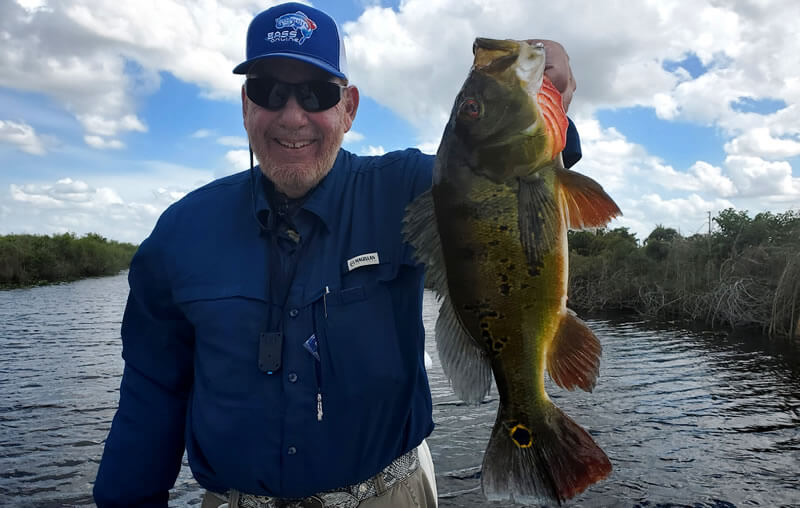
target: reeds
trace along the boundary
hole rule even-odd
[[[714,326],[740,327],[760,327],[763,332],[773,338],[800,338],[800,213],[791,211],[784,214],[759,214],[751,220],[746,212],[724,210],[716,219],[719,229],[710,235],[695,235],[686,239],[670,228],[657,227],[641,245],[631,241],[634,237],[624,228],[608,231],[570,233],[570,276],[569,297],[570,305],[585,310],[628,310],[651,318],[699,320]]]

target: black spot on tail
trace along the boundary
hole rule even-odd
[[[524,448],[530,447],[532,444],[532,436],[529,430],[525,427],[521,425],[516,425],[511,432],[511,436],[514,441],[519,447]]]

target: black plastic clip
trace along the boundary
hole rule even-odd
[[[270,375],[281,369],[281,362],[283,337],[281,332],[262,332],[260,336],[260,340],[258,364],[260,370]]]

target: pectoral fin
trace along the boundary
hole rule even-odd
[[[622,213],[616,204],[596,181],[582,174],[560,167],[556,172],[557,179],[560,185],[562,200],[566,209],[567,227],[574,229],[582,229],[590,227],[603,227],[613,218]]]
[[[426,266],[426,278],[430,285],[440,297],[445,294],[447,286],[446,279],[446,273],[440,236],[438,232],[433,197],[430,189],[417,197],[412,203],[407,206],[404,220],[403,233],[406,241],[415,248],[415,258]]]
[[[479,404],[489,392],[491,385],[491,367],[489,358],[486,352],[464,329],[458,319],[449,297],[444,297],[436,324],[435,333],[439,357],[445,374],[451,382],[455,394],[462,400],[471,404]]]
[[[558,331],[547,353],[547,367],[551,377],[556,384],[568,390],[578,387],[585,391],[591,392],[594,388],[599,371],[600,358],[602,354],[602,347],[596,336],[574,312],[568,309],[563,318]]]
[[[533,273],[538,273],[542,267],[542,260],[554,247],[558,238],[560,224],[557,206],[555,199],[551,172],[541,172],[519,180],[518,199],[518,216],[520,239],[528,260],[529,268]]]

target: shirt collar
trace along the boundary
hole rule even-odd
[[[341,185],[343,181],[345,171],[343,166],[346,164],[347,154],[346,150],[340,149],[332,168],[319,184],[312,190],[310,195],[300,208],[309,211],[318,217],[330,232],[334,217],[338,210],[338,198],[342,195]],[[257,165],[255,169],[257,175],[256,208],[258,215],[267,218],[272,211],[264,189],[264,184],[270,184]]]

